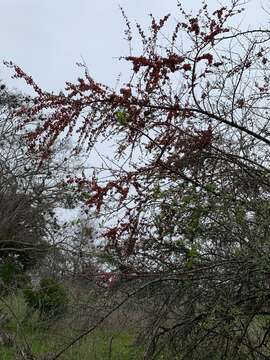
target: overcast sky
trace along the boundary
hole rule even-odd
[[[125,71],[123,64],[116,59],[122,55],[128,55],[128,47],[123,34],[125,27],[119,8],[119,4],[124,8],[130,20],[136,20],[146,27],[149,20],[148,14],[152,13],[156,16],[162,16],[169,12],[178,18],[177,0],[0,0],[1,10],[0,32],[1,36],[0,47],[1,60],[11,60],[18,64],[40,84],[44,89],[57,91],[64,87],[64,82],[74,80],[81,74],[80,69],[76,67],[76,62],[81,62],[82,56],[89,68],[91,74],[99,81],[113,85],[119,73]],[[247,7],[247,11],[244,20],[244,24],[260,25],[268,22],[268,16],[262,9],[260,0],[251,0]],[[11,87],[16,87],[26,92],[27,90],[22,81],[9,80],[11,72],[1,65],[0,70],[0,77]],[[183,0],[182,3],[186,9],[194,9],[200,5],[201,1],[197,0]],[[208,0],[208,4],[212,7],[218,4],[218,0]],[[267,0],[263,0],[265,6],[267,7]]]

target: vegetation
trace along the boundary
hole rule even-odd
[[[170,14],[158,20],[152,17],[149,32],[136,24],[142,52],[123,57],[131,66],[130,80],[115,90],[94,80],[84,65],[84,76],[75,83],[66,83],[65,92],[51,93],[43,90],[19,67],[11,62],[5,64],[15,72],[15,77],[24,79],[35,91],[35,98],[15,101],[14,112],[9,117],[18,119],[20,126],[13,134],[23,140],[23,161],[31,159],[37,168],[29,180],[25,162],[21,172],[2,171],[7,189],[0,192],[4,199],[8,199],[8,218],[0,227],[1,262],[0,273],[4,283],[11,285],[19,272],[28,273],[32,282],[35,267],[39,284],[29,284],[22,293],[26,304],[36,312],[36,324],[28,334],[29,322],[19,316],[4,296],[2,302],[13,318],[5,327],[16,332],[17,352],[24,359],[33,357],[36,352],[46,352],[50,346],[49,360],[91,357],[99,359],[211,359],[270,359],[270,353],[270,261],[269,193],[270,187],[269,59],[270,32],[267,28],[249,29],[235,28],[232,24],[234,18],[244,11],[240,0],[232,0],[229,6],[222,6],[212,13],[205,2],[197,14],[190,14],[179,5],[179,20],[174,20],[174,28],[164,44],[164,34]],[[91,156],[97,145],[105,141],[113,143],[111,157],[100,154],[102,164],[80,172],[65,163],[79,154]],[[77,222],[58,224],[54,208],[66,202],[81,208],[86,216]],[[57,334],[62,323],[61,335],[41,349],[39,334]],[[126,34],[132,50],[134,31],[129,20],[122,10],[126,25]],[[61,147],[75,132],[77,136],[77,146]],[[26,202],[26,211],[22,217],[19,205],[12,207],[18,200]],[[52,263],[54,269],[50,279],[41,279]],[[58,162],[58,146],[64,151],[64,160]],[[95,219],[100,231],[93,231],[91,219]],[[22,301],[20,291],[15,283],[13,290]],[[63,286],[67,287],[71,297],[70,303]],[[95,346],[90,356],[88,346]],[[14,164],[9,158],[7,164]]]
[[[67,308],[68,300],[68,295],[65,289],[62,285],[52,278],[44,278],[40,280],[39,289],[34,289],[30,286],[24,289],[24,297],[27,305],[31,308],[38,311],[41,319],[49,319],[53,317],[57,317],[62,315],[66,312]]]
[[[7,305],[12,312],[16,315],[17,319],[11,316],[9,322],[4,327],[11,333],[16,334],[16,345],[12,346],[0,347],[0,353],[1,359],[7,360],[22,359],[27,359],[27,354],[24,358],[21,354],[32,353],[35,358],[42,359],[53,358],[53,354],[58,347],[63,345],[63,342],[68,340],[77,335],[76,330],[68,325],[75,318],[64,318],[56,320],[47,320],[47,324],[44,320],[40,320],[38,314],[34,314],[29,318],[28,309],[23,296],[19,293],[16,297],[12,296],[5,299],[7,303],[0,306],[1,312],[7,312]],[[117,359],[130,360],[137,359],[137,353],[133,346],[134,338],[129,332],[127,328],[117,329],[107,324],[107,326],[98,330],[87,339],[81,341],[73,348],[68,351],[62,358],[68,360],[91,360],[106,359],[119,360]],[[81,322],[83,322],[83,318],[76,321],[77,325]],[[20,328],[18,330],[18,320],[20,324]]]

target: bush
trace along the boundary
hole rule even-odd
[[[41,319],[43,320],[60,317],[62,315],[67,311],[68,301],[68,294],[65,288],[59,282],[52,278],[45,278],[40,281],[39,288],[35,289],[31,286],[27,287],[23,292],[25,301],[27,305],[34,310],[38,311]]]
[[[24,288],[30,281],[30,277],[26,274],[18,263],[11,258],[4,259],[6,260],[1,259],[0,264],[0,294],[7,294],[11,291],[13,292],[18,289],[20,288]]]

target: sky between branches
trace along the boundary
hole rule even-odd
[[[56,0],[1,0],[0,31],[1,36],[0,47],[1,60],[11,60],[20,66],[29,74],[45,89],[57,91],[63,88],[65,80],[72,81],[82,75],[80,69],[76,67],[76,62],[80,62],[84,59],[92,76],[99,81],[114,86],[118,75],[127,69],[123,63],[118,61],[119,56],[129,55],[128,45],[124,38],[125,25],[118,5],[123,7],[130,20],[136,20],[146,28],[149,23],[149,12],[158,18],[169,13],[179,19],[179,13],[176,0]],[[246,6],[248,11],[242,16],[243,26],[257,26],[267,23],[269,17],[262,7],[270,8],[269,0],[250,0]],[[31,91],[23,82],[10,79],[11,72],[0,64],[0,76],[9,86],[27,92]],[[202,2],[198,0],[182,0],[183,8],[196,10]],[[208,0],[209,7],[214,9],[220,3],[216,0]],[[137,45],[135,40],[134,45],[135,50]]]

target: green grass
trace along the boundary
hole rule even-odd
[[[32,352],[37,355],[46,354],[53,354],[63,347],[64,343],[67,343],[79,333],[64,324],[60,321],[53,324],[53,326],[48,326],[40,321],[37,314],[33,313],[30,315],[24,302],[22,296],[11,296],[2,300],[0,304],[0,312],[9,313],[11,320],[6,324],[5,329],[16,336],[16,342],[20,347],[29,344]],[[138,360],[138,354],[132,344],[134,339],[129,330],[123,329],[116,330],[105,327],[97,330],[77,343],[66,352],[61,359],[66,360]],[[0,360],[12,360],[16,359],[16,346],[10,348],[4,347],[0,347]]]
[[[84,340],[80,344],[76,345],[69,351],[67,353],[70,359],[95,360],[103,359],[120,360],[135,360],[138,358],[136,353],[132,347],[133,337],[125,333],[109,334],[105,331],[98,331],[97,333]]]
[[[1,360],[14,360],[14,350],[10,349],[3,349],[1,348],[0,352],[0,356]]]
[[[114,337],[112,339],[103,333],[97,333],[97,334],[90,336],[86,339],[75,345],[64,354],[63,359],[74,360],[100,360],[104,359],[119,360],[136,360],[137,356],[136,353],[131,346],[132,337],[126,334],[118,334]],[[61,343],[57,343],[53,338],[53,334],[47,333],[33,333],[27,334],[28,343],[31,345],[31,349],[34,354],[40,354],[54,353],[54,349],[61,349]],[[14,360],[16,352],[16,348],[1,348],[0,355],[1,360]]]

